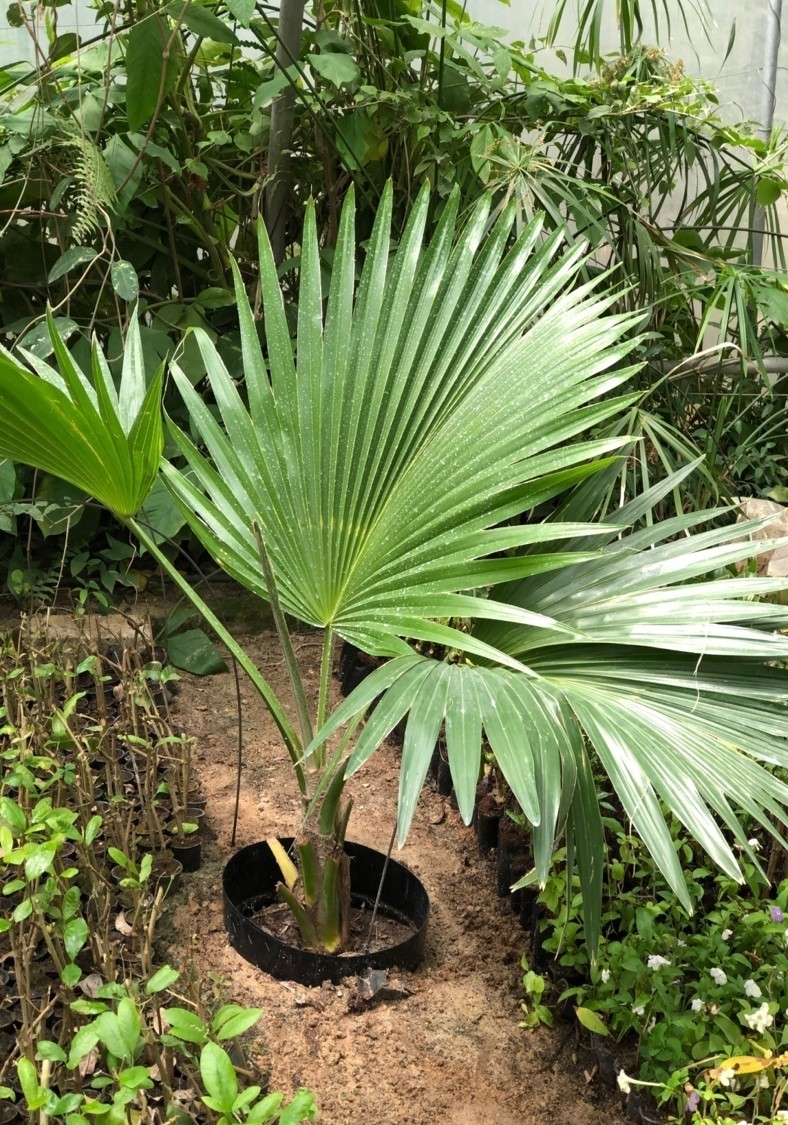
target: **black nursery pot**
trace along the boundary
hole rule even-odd
[[[267,843],[259,842],[242,849],[230,859],[223,872],[224,920],[231,946],[246,960],[278,979],[291,980],[315,987],[326,981],[337,983],[346,976],[363,974],[371,968],[382,969],[396,967],[414,970],[423,959],[430,908],[429,896],[419,879],[401,863],[390,858],[383,884],[378,913],[408,925],[414,930],[404,941],[373,953],[327,954],[298,949],[262,929],[248,915],[277,900],[276,885],[281,879],[279,868]],[[353,905],[373,907],[386,859],[384,854],[356,843],[345,842],[345,850],[350,859],[351,898]],[[293,838],[282,838],[280,842],[286,850],[292,846]]]

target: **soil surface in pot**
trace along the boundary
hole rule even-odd
[[[360,952],[371,953],[397,945],[407,940],[410,935],[415,932],[413,928],[396,919],[378,911],[371,929],[371,908],[366,906],[350,908],[350,944],[346,953],[352,955]],[[266,904],[251,916],[258,926],[274,936],[299,949],[305,948],[300,933],[289,908],[283,903]]]
[[[170,962],[227,980],[226,998],[263,1008],[257,1063],[270,1076],[271,1088],[291,1093],[302,1084],[315,1091],[323,1125],[547,1125],[625,1125],[617,1096],[597,1079],[591,1054],[577,1051],[574,1031],[568,1026],[530,1031],[519,1029],[522,970],[519,963],[529,941],[506,899],[497,899],[495,867],[445,796],[425,785],[405,849],[393,853],[421,877],[432,899],[426,959],[418,973],[392,974],[403,987],[385,992],[398,998],[366,1002],[353,978],[337,985],[314,989],[275,980],[250,966],[229,946],[222,920],[221,870],[231,853],[237,735],[233,675],[201,679],[183,674],[172,718],[197,739],[194,765],[207,797],[202,870],[190,876],[167,916],[172,929],[166,954]],[[299,802],[288,755],[251,685],[243,680],[244,769],[236,848],[276,835],[290,835],[298,824]],[[349,833],[353,839],[385,852],[396,816],[399,751],[392,743],[377,752],[349,784],[355,802]],[[286,695],[286,672],[274,635],[240,636],[277,691]],[[310,686],[317,693],[321,635],[312,633],[297,636],[294,643]]]

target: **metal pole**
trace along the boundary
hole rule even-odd
[[[265,197],[265,218],[275,260],[279,265],[283,259],[286,246],[286,228],[287,208],[290,192],[290,151],[294,119],[295,89],[289,84],[272,104],[269,135],[267,182]],[[277,31],[276,63],[283,71],[300,59],[305,0],[282,0]]]
[[[762,73],[762,93],[759,134],[767,143],[770,139],[775,115],[779,46],[781,39],[782,0],[766,0],[766,15],[764,41],[764,59]],[[753,265],[760,266],[762,262],[765,227],[765,213],[762,207],[756,205],[753,222],[752,253]]]

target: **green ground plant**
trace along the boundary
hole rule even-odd
[[[141,853],[134,831],[128,834],[121,823],[130,805],[127,795],[112,796],[112,753],[119,747],[144,741],[133,731],[164,723],[149,698],[149,681],[143,669],[122,678],[124,703],[110,722],[82,709],[91,684],[101,684],[109,664],[95,656],[53,646],[40,639],[34,643],[2,641],[0,727],[0,946],[4,975],[3,1014],[16,1022],[13,1047],[0,1061],[0,1101],[15,1101],[27,1121],[84,1125],[95,1120],[110,1125],[194,1125],[195,1120],[291,1125],[316,1118],[315,1098],[304,1089],[287,1102],[281,1093],[264,1093],[256,1082],[237,1040],[257,1025],[263,1012],[216,999],[208,982],[198,985],[193,973],[160,963],[155,946],[156,932],[171,878],[158,875],[151,852]],[[146,758],[164,763],[176,740],[162,734],[156,749],[145,747]],[[98,784],[109,790],[108,815],[96,813]],[[143,783],[142,791],[154,805],[157,794]]]

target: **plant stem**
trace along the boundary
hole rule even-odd
[[[238,661],[265,702],[281,734],[293,764],[301,793],[306,795],[306,784],[302,767],[299,765],[302,749],[299,739],[279,700],[270,685],[242,647],[237,642],[209,607],[184,578],[155,542],[133,518],[123,521],[156,560],[201,615],[205,621]]]
[[[321,659],[318,704],[316,720],[316,729],[320,730],[325,722],[328,707],[331,676],[333,660],[334,634],[331,626],[327,626],[324,631]],[[325,744],[323,744],[316,753],[316,761],[321,768],[325,759]]]
[[[284,614],[278,595],[275,576],[264,542],[259,521],[253,520],[253,528],[257,543],[258,552],[274,621],[282,648],[301,729],[304,748],[312,741],[312,725],[302,679]]]

